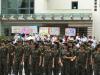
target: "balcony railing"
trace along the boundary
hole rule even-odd
[[[58,13],[60,14],[56,13],[51,14],[53,13],[42,13],[40,14],[2,14],[1,16],[1,20],[92,20],[92,13]]]

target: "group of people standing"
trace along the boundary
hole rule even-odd
[[[76,45],[78,41],[75,41],[69,40],[66,42],[60,42],[62,41],[58,39],[52,43],[51,41],[39,41],[35,42],[32,40],[28,40],[22,41],[24,40],[19,40],[14,44],[12,44],[12,41],[4,40],[0,41],[0,75],[9,75],[13,73],[15,75],[23,75],[23,71],[25,74],[26,75],[92,75],[94,72],[94,75],[100,75],[100,44],[97,44],[95,48],[92,47],[90,41],[86,42],[82,42],[80,45],[80,47],[77,47]]]

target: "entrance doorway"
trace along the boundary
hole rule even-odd
[[[76,33],[79,33],[80,36],[84,35],[87,36],[87,27],[76,27]]]

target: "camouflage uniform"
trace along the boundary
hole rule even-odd
[[[14,68],[13,67],[14,55],[15,46],[9,43],[8,46],[8,52],[9,56],[8,60],[9,58],[8,62],[9,60],[8,65],[8,73],[11,74],[11,72],[12,72]]]
[[[46,49],[43,57],[44,59],[44,65],[45,75],[52,75],[52,65],[53,61],[52,52],[50,48],[50,45],[46,46],[45,49]]]
[[[31,71],[32,75],[38,75],[39,70],[38,72],[39,68],[39,57],[40,59],[39,55],[40,57],[39,52],[37,47],[36,49],[36,44],[32,44],[31,47]]]
[[[100,44],[98,44],[96,50],[93,54],[94,67],[94,75],[100,75]]]
[[[54,75],[58,75],[61,71],[61,64],[59,63],[59,59],[61,59],[61,51],[60,44],[57,42],[56,44],[55,42],[53,54],[54,62],[54,66],[53,71]]]
[[[15,48],[14,55],[14,63],[13,61],[14,65],[14,74],[17,75],[18,75],[19,72],[19,75],[22,75],[23,63],[23,48],[22,44],[18,44]]]
[[[38,50],[39,50],[39,58],[40,56],[39,61],[39,75],[43,75],[44,73],[44,57],[43,59],[45,50],[44,45],[43,43],[42,43],[38,46],[40,46]]]
[[[24,63],[25,75],[29,75],[31,70],[30,69],[31,61],[31,57],[30,59],[31,55],[31,49],[29,45],[29,42],[27,40],[26,43],[24,46]]]
[[[87,49],[88,56],[87,65],[87,75],[92,75],[93,73],[92,65],[93,67],[92,62],[92,58],[93,48],[89,46],[90,47],[86,47]]]
[[[8,74],[7,71],[7,66],[8,58],[7,60],[8,56],[8,50],[4,43],[3,42],[0,48],[0,75],[7,75]]]
[[[78,75],[85,75],[86,73],[87,61],[87,51],[85,51],[85,49],[83,45],[82,45],[80,50],[79,48],[79,51],[77,53],[77,63],[78,71]],[[84,49],[83,50],[83,48],[84,48]]]

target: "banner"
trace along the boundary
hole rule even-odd
[[[60,28],[58,27],[40,27],[39,30],[39,34],[44,35],[49,35],[47,34],[52,35],[60,35]]]
[[[12,26],[12,33],[24,33],[24,34],[37,33],[38,32],[37,27],[38,26]]]
[[[76,34],[76,29],[74,28],[65,28],[65,35],[68,36],[75,36]]]
[[[48,35],[49,33],[48,29],[49,31],[49,28],[47,27],[40,27],[39,30],[39,34],[44,35]]]
[[[19,33],[20,31],[20,27],[16,26],[12,26],[12,30],[11,28],[12,32],[13,33]]]
[[[49,31],[50,35],[60,35],[60,28],[58,27],[50,27],[50,30]]]

